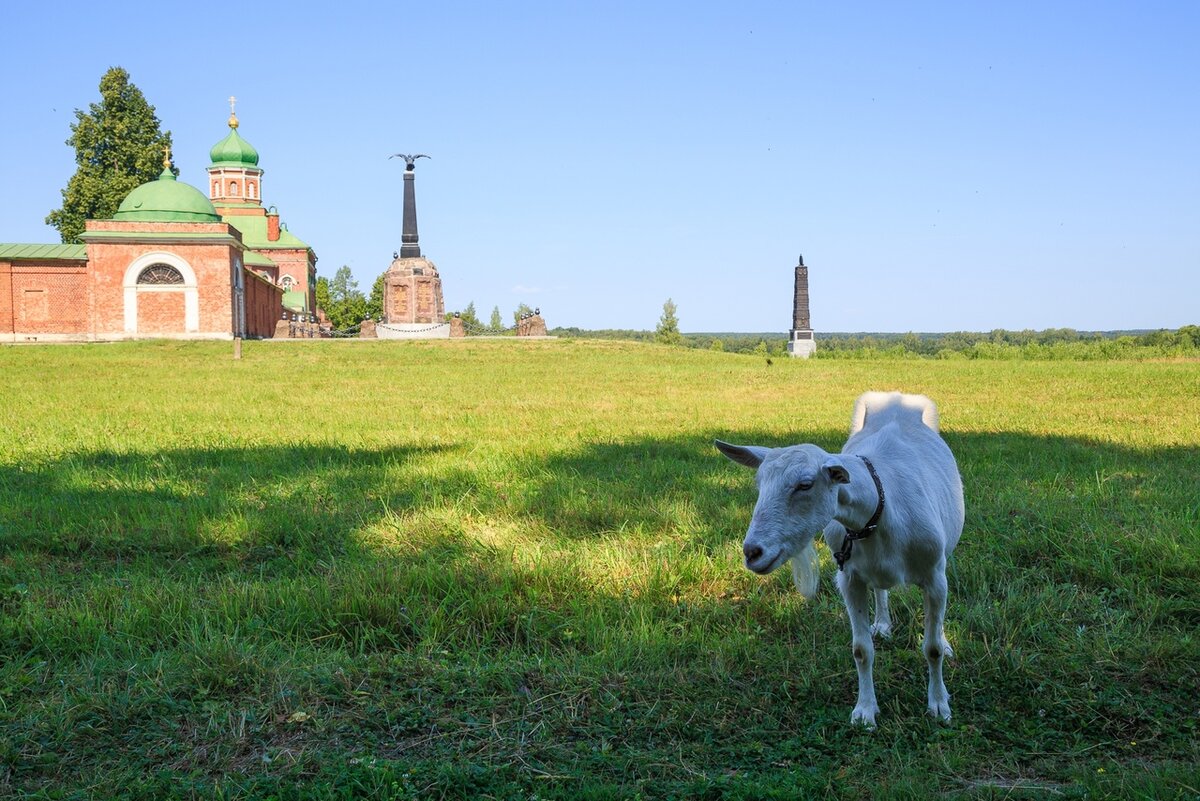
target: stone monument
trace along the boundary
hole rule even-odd
[[[791,357],[807,358],[817,349],[810,320],[808,283],[808,269],[800,255],[798,264],[795,268],[793,314],[793,323],[787,348]]]
[[[544,319],[540,313],[540,307],[532,312],[522,315],[517,324],[517,336],[522,337],[538,337],[543,338],[547,337],[547,328]]]
[[[423,154],[393,154],[405,160],[401,249],[393,255],[393,259],[384,276],[383,319],[376,332],[380,338],[437,338],[450,336],[450,325],[446,323],[441,278],[433,262],[422,256],[419,244],[415,196],[415,159],[430,157]]]

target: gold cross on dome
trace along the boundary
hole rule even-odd
[[[170,145],[164,145],[163,150],[164,153],[163,164],[164,169],[169,168],[171,164],[170,159]]]

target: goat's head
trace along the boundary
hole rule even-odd
[[[759,494],[743,545],[746,568],[760,574],[770,573],[789,559],[795,558],[793,564],[797,585],[804,594],[811,597],[816,587],[813,545],[815,537],[833,518],[837,510],[839,485],[849,483],[849,475],[839,456],[830,454],[815,445],[800,445],[784,448],[734,445],[717,440],[714,444],[722,453],[735,462],[755,469]]]

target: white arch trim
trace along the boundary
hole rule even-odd
[[[175,254],[164,251],[154,251],[143,254],[133,261],[125,271],[123,283],[124,295],[124,328],[126,334],[137,335],[138,294],[144,292],[183,292],[185,308],[185,333],[195,333],[199,332],[199,309],[198,284],[195,271],[186,260]],[[138,285],[137,279],[143,269],[157,263],[166,264],[178,270],[183,279],[183,284],[163,285]]]

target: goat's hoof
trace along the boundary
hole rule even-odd
[[[884,639],[890,639],[892,635],[891,623],[873,623],[870,629],[872,636],[877,636]]]
[[[938,702],[930,701],[928,708],[928,713],[934,718],[947,723],[951,720],[951,712],[948,700]]]
[[[878,711],[877,707],[872,707],[856,706],[851,715],[851,724],[858,725],[873,731],[876,727],[875,717]]]

